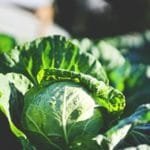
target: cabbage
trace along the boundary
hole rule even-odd
[[[150,138],[149,134],[147,134],[150,128],[150,106],[149,104],[141,106],[135,111],[135,113],[124,119],[122,115],[126,104],[124,95],[118,90],[110,86],[105,71],[100,62],[106,60],[99,56],[96,49],[91,53],[81,48],[81,50],[69,40],[62,37],[56,36],[54,37],[41,38],[17,47],[8,54],[3,52],[0,56],[1,60],[0,73],[0,111],[4,114],[8,121],[11,132],[13,133],[20,143],[22,150],[82,150],[117,149],[130,147],[134,145],[137,146],[140,144],[149,144]],[[103,47],[110,49],[110,46],[105,45],[103,41],[102,44],[101,51],[104,55]],[[118,68],[117,61],[112,59],[115,64],[112,70]],[[4,121],[0,117],[1,126],[5,127]],[[118,78],[120,85],[120,80],[124,74],[123,72]],[[120,58],[120,53],[116,53],[116,58]],[[1,133],[1,141],[6,141]],[[127,143],[132,140],[131,144]]]
[[[52,148],[62,149],[59,147],[64,147],[64,149],[68,147],[71,142],[77,137],[83,135],[95,135],[99,133],[99,131],[103,124],[103,119],[100,111],[96,108],[96,104],[94,100],[90,95],[86,89],[79,85],[75,83],[71,82],[67,82],[57,82],[45,87],[37,87],[33,88],[25,95],[24,106],[22,117],[22,125],[31,138],[31,141],[39,148],[45,146],[44,149]]]
[[[124,97],[120,92],[115,90],[107,85],[103,82],[96,79],[88,75],[71,71],[62,70],[58,69],[50,69],[48,70],[41,70],[38,75],[38,79],[41,84],[32,88],[25,95],[24,102],[24,106],[22,115],[21,120],[24,131],[27,135],[32,143],[34,143],[38,149],[42,149],[44,146],[44,149],[67,149],[72,146],[72,144],[78,137],[85,136],[95,137],[99,132],[100,134],[100,130],[104,125],[104,120],[101,111],[102,106],[109,111],[114,112],[118,114],[124,107]],[[104,99],[108,98],[106,102],[104,104]]]

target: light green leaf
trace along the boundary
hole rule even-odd
[[[7,74],[6,75],[6,76],[9,81],[9,82],[13,83],[16,89],[24,95],[33,85],[30,80],[29,80],[22,74],[13,73],[9,73]]]
[[[11,50],[12,49],[15,47],[16,43],[16,42],[14,38],[12,36],[0,33],[0,54],[6,52],[4,53],[9,53]]]
[[[11,88],[12,88],[8,79],[6,75],[5,77],[3,74],[0,74],[0,111],[5,115],[7,119],[11,130],[14,135],[19,139],[22,144],[23,148],[23,150],[28,150],[24,147],[28,145],[28,149],[32,150],[29,142],[25,134],[15,125],[11,116],[10,107],[10,100],[13,93],[11,92],[13,92]]]
[[[9,83],[9,82],[5,76],[1,74],[0,75],[0,91],[1,95],[0,100],[0,110],[4,113],[8,120],[11,130],[18,138],[22,138],[26,139],[26,137],[23,132],[16,127],[13,122],[11,118],[11,116],[9,110],[9,102],[11,93],[11,89]]]

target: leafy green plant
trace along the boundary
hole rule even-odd
[[[12,36],[0,33],[0,54],[4,52],[9,53],[13,47],[14,48],[16,45],[16,41]]]
[[[149,146],[149,136],[146,131],[150,131],[150,108],[149,104],[142,105],[132,114],[124,119],[123,116],[127,111],[125,107],[126,105],[125,96],[118,90],[110,85],[108,79],[113,71],[114,68],[128,67],[126,60],[117,50],[105,42],[103,41],[97,45],[93,51],[88,50],[73,44],[71,40],[67,40],[63,37],[57,36],[52,37],[42,38],[36,40],[14,48],[8,53],[2,53],[1,56],[2,64],[0,68],[0,110],[6,117],[12,132],[20,142],[23,150],[39,150],[43,149],[48,150],[89,150],[93,149],[97,150],[102,149],[113,149],[126,148],[143,144],[147,147]],[[115,56],[120,60],[119,63],[114,59],[112,59],[106,55],[108,49],[115,51]],[[129,140],[133,141],[133,143],[129,144]],[[123,84],[126,80],[121,81]],[[100,62],[102,62],[104,69],[102,66]],[[136,135],[140,135],[136,139]],[[145,140],[141,140],[143,136]],[[121,78],[122,73],[119,77]],[[107,78],[106,71],[108,75]]]

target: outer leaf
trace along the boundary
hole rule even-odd
[[[9,82],[9,85],[11,89],[11,93],[9,101],[9,110],[14,123],[18,125],[19,127],[20,123],[21,115],[23,107],[23,103],[24,95],[32,86],[32,84],[24,75],[15,73],[9,73],[5,75],[5,76]]]
[[[9,82],[1,73],[0,76],[0,94],[1,92],[0,97],[0,110],[4,113],[7,118],[10,125],[10,127],[12,131],[18,138],[22,138],[26,139],[26,137],[23,132],[18,129],[14,124],[12,121],[9,110],[9,102],[11,91],[10,84],[9,86]]]
[[[12,37],[8,35],[4,34],[0,34],[0,54],[6,52],[4,53],[9,53],[11,50],[12,49],[15,47],[16,43],[15,39]]]
[[[73,81],[79,83],[87,88],[91,93],[96,100],[97,104],[102,107],[106,108],[108,111],[109,112],[120,112],[124,109],[125,105],[125,99],[122,93],[115,89],[107,85],[102,81],[99,81],[95,78],[91,77],[91,76],[80,73],[75,73],[77,72],[62,70],[54,69],[50,69],[48,70],[41,70],[38,75],[38,79],[39,81],[43,80],[43,82],[49,82],[45,84],[47,84],[59,81],[65,81],[63,80]]]
[[[150,147],[150,124],[141,124],[143,125],[139,125],[133,128],[127,135],[124,140],[119,143],[115,149],[120,149],[130,147],[135,146],[135,147],[141,144],[147,144],[147,146],[149,145]]]
[[[133,132],[134,129],[140,125],[144,125],[145,124],[150,123],[150,104],[146,104],[148,105],[142,105],[138,108],[134,114],[127,118],[123,120],[122,120],[115,126],[106,132],[106,135],[109,141],[108,145],[110,150],[117,146],[119,143],[120,142],[126,138],[126,136],[132,132]],[[146,144],[150,144],[149,142]],[[150,127],[149,130],[150,132]]]
[[[16,89],[24,95],[33,85],[31,82],[32,81],[30,81],[22,74],[13,73],[10,73],[6,74],[6,76],[9,81],[9,82],[13,83]]]
[[[78,72],[81,72],[89,74],[97,78],[98,79],[103,81],[107,83],[108,81],[104,70],[99,61],[94,57],[90,54],[85,53],[81,53],[79,49],[76,45],[72,44],[70,40],[67,40],[63,37],[57,36],[53,36],[55,37],[50,37],[38,39],[32,42],[19,46],[14,50],[12,52],[20,51],[18,52],[20,52],[17,58],[15,54],[16,58],[12,57],[11,58],[15,64],[13,68],[14,72],[19,72],[24,74],[31,80],[35,83],[37,83],[36,78],[36,76],[40,69],[56,68],[70,70]]]
[[[26,146],[28,145],[29,147],[28,146],[28,149],[32,149],[31,146],[29,146],[29,141],[28,140],[25,134],[18,128],[17,128],[12,119],[10,112],[10,102],[11,96],[13,93],[11,92],[13,92],[11,88],[10,83],[7,78],[7,77],[2,74],[0,74],[0,111],[4,113],[4,114],[8,120],[10,128],[12,132],[21,142],[24,148],[22,148],[26,150],[25,147]]]

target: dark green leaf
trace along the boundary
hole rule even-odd
[[[142,105],[136,110],[134,114],[129,117],[122,120],[115,126],[106,132],[106,136],[108,139],[109,140],[108,145],[110,150],[114,148],[121,142],[121,146],[122,145],[124,144],[122,142],[128,138],[128,134],[135,132],[139,126],[142,126],[146,124],[150,123],[150,104],[145,104],[147,105]],[[130,139],[131,143],[133,140],[134,139]],[[150,144],[148,139],[147,145],[148,144]],[[150,129],[148,126],[148,131],[150,131]],[[143,134],[143,137],[145,137],[147,136]],[[134,141],[132,144],[135,145]],[[140,131],[138,135],[140,135]],[[137,136],[136,134],[133,135],[136,135],[135,137]],[[138,139],[138,137],[136,138]]]
[[[81,53],[79,49],[76,45],[72,44],[70,40],[67,40],[63,37],[57,36],[53,36],[55,37],[50,37],[38,39],[32,42],[17,47],[14,51],[18,51],[20,52],[17,58],[18,59],[14,59],[15,63],[14,70],[16,71],[24,74],[31,80],[35,83],[37,83],[36,76],[39,71],[39,70],[44,69],[54,68],[70,70],[78,72],[81,72],[89,74],[97,78],[98,79],[103,81],[107,83],[108,81],[104,70],[99,61],[96,60],[91,54]]]

